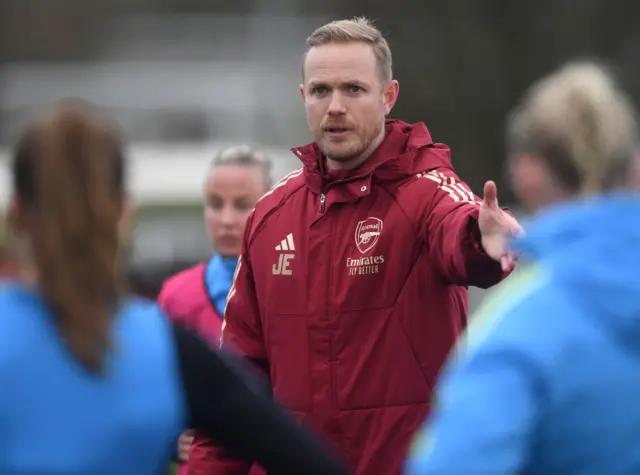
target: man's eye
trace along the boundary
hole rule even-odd
[[[327,92],[327,88],[323,86],[320,86],[313,88],[313,93],[316,94],[323,94]]]
[[[360,92],[363,89],[360,86],[354,85],[350,87],[351,92],[356,93]]]

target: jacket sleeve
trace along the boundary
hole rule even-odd
[[[405,475],[436,475],[453,474],[476,475],[512,475],[523,472],[533,439],[533,433],[540,409],[542,399],[540,395],[541,379],[532,362],[513,348],[493,346],[489,343],[475,354],[456,362],[451,361],[436,392],[435,406],[427,425],[418,433],[408,457]]]
[[[456,285],[488,288],[500,282],[507,275],[502,270],[500,263],[495,261],[485,253],[481,243],[481,237],[478,225],[478,217],[482,200],[471,191],[468,185],[460,180],[452,170],[444,168],[423,173],[422,178],[434,182],[435,188],[427,215],[424,229],[431,259],[446,280]]]
[[[298,424],[280,408],[264,390],[243,368],[243,364],[234,356],[222,351],[215,351],[194,333],[174,324],[173,333],[189,425],[207,434],[211,439],[248,459],[256,459],[271,473],[304,473],[310,475],[347,475],[343,461],[318,438]],[[248,473],[248,466],[240,464],[223,464],[214,459],[207,467],[208,473],[200,467],[200,473],[217,474]],[[189,473],[194,473],[189,464]]]
[[[250,459],[240,456],[227,448],[215,443],[206,433],[195,430],[194,437],[189,453],[188,465],[188,475],[225,475],[246,474],[246,473],[263,475],[264,471],[255,462],[250,472],[249,470],[252,465]],[[258,361],[245,361],[247,358],[239,359],[229,358],[225,361],[232,369],[236,369],[239,374],[245,374],[247,383],[251,383],[255,391],[263,394],[267,397],[271,397],[271,389],[269,381],[264,375],[269,369],[257,367]]]

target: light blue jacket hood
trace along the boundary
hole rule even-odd
[[[556,283],[563,286],[590,310],[587,314],[606,319],[605,325],[610,325],[623,332],[625,339],[631,339],[640,352],[640,195],[628,194],[614,194],[585,201],[558,206],[545,212],[543,216],[533,219],[526,227],[527,235],[516,242],[516,247],[536,261],[548,266]]]

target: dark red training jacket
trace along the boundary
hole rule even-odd
[[[257,205],[247,224],[242,255],[230,293],[223,328],[222,342],[252,359],[265,360],[275,396],[302,422],[326,437],[347,459],[355,475],[399,475],[411,438],[428,413],[436,376],[467,320],[467,286],[491,287],[504,277],[500,265],[489,258],[481,248],[477,222],[480,200],[453,172],[448,147],[433,142],[425,125],[389,120],[386,124],[386,139],[366,163],[347,178],[329,181],[323,170],[322,154],[314,143],[294,150],[305,166],[282,179]],[[225,459],[221,452],[213,475],[247,474],[247,463]]]

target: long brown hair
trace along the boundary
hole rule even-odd
[[[119,225],[124,199],[124,158],[118,135],[85,104],[76,101],[62,103],[48,116],[28,126],[19,141],[15,150],[12,170],[14,190],[23,213],[37,270],[39,288],[55,315],[60,334],[73,355],[90,371],[98,372],[102,370],[105,353],[111,348],[111,323],[124,288],[124,276],[119,249]]]

